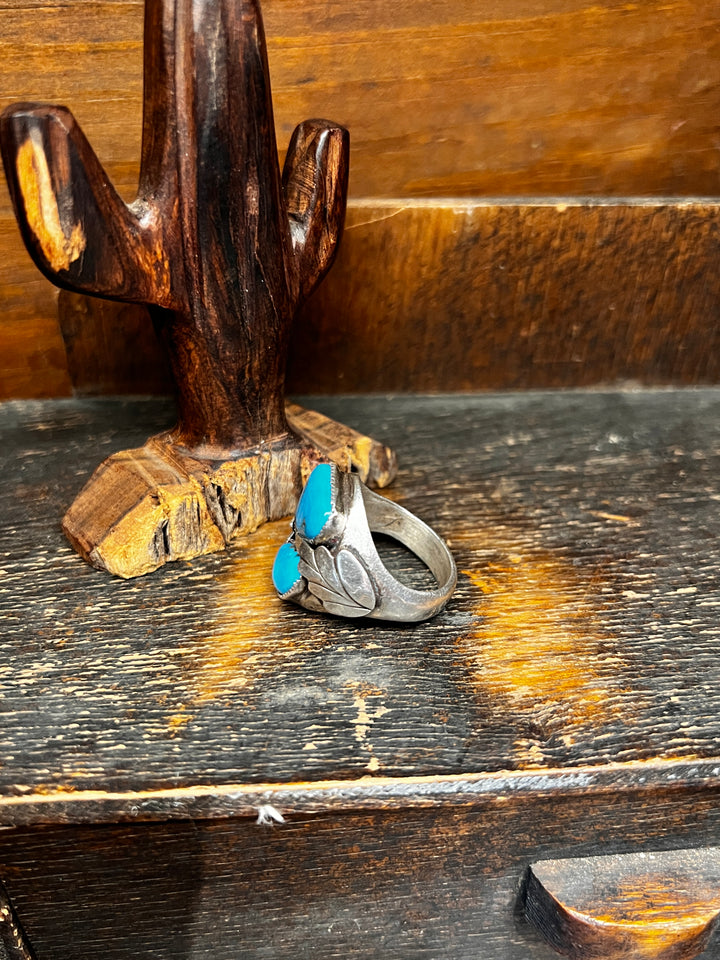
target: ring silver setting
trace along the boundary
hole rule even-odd
[[[442,610],[455,589],[457,578],[455,562],[445,542],[424,522],[401,506],[369,490],[355,474],[341,472],[334,464],[319,464],[311,474],[298,504],[290,538],[279,549],[273,568],[273,581],[280,598],[300,605],[309,610],[350,618],[366,618],[411,623],[430,619]],[[421,591],[402,583],[387,570],[380,557],[373,539],[372,533],[387,535],[401,543],[425,564],[436,581],[436,588]]]

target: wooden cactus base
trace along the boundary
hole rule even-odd
[[[316,462],[332,460],[345,470],[355,470],[367,484],[382,487],[391,481],[397,468],[392,450],[344,425],[296,405],[288,404],[285,411],[294,434],[252,450],[236,459],[221,461],[203,460],[182,451],[163,434],[150,438],[142,447],[113,454],[99,466],[65,515],[62,527],[73,546],[92,565],[126,579],[144,575],[172,560],[188,559],[223,549],[233,538],[254,532],[264,522],[293,514],[304,481]]]

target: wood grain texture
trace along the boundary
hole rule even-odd
[[[631,6],[607,0],[590,5],[582,0],[494,0],[481,6],[469,0],[449,6],[441,0],[404,0],[391,4],[365,0],[353,4],[266,0],[264,5],[279,143],[286,145],[299,116],[334,116],[353,131],[353,192],[354,197],[412,195],[712,195],[717,192],[716,123],[720,95],[716,77],[718,3],[677,0]],[[4,0],[0,39],[4,53],[0,87],[2,102],[41,99],[77,105],[79,119],[117,183],[134,190],[141,125],[142,3],[78,0],[60,5],[39,0]],[[41,37],[36,29],[39,14],[47,26]]]
[[[389,956],[425,960],[551,960],[558,957],[518,909],[518,892],[528,863],[541,857],[587,856],[594,852],[649,852],[717,841],[720,830],[715,792],[669,790],[649,795],[640,791],[626,798],[557,796],[538,801],[515,797],[484,806],[293,816],[272,828],[257,825],[257,813],[248,819],[19,830],[0,833],[0,870],[38,956],[50,960],[91,960],[100,952],[111,960],[134,956],[190,960],[211,956],[216,960],[274,960],[279,957],[380,960]],[[701,957],[715,960],[718,944],[715,940]]]
[[[25,253],[15,224],[8,220],[0,225],[0,246],[3,258],[0,262],[0,300],[2,312],[0,327],[0,395],[4,399],[16,397],[45,397],[68,396],[72,391],[72,377],[68,370],[67,348],[58,323],[57,291],[38,272]],[[17,270],[10,267],[14,259],[18,261]]]
[[[480,5],[469,0],[449,5],[441,0],[304,3],[297,0],[267,0],[265,6],[278,142],[283,151],[299,116],[332,116],[352,130],[351,198],[477,196],[717,195],[717,128],[720,93],[716,74],[719,3],[677,0],[630,5],[610,0],[590,4],[576,0],[498,0]],[[0,107],[17,100],[41,100],[70,105],[121,197],[129,201],[137,188],[142,116],[142,6],[141,2],[3,0],[0,33]],[[0,395],[4,397],[67,395],[70,385],[57,329],[54,293],[37,277],[18,240],[6,193],[0,192],[0,302],[3,311]]]
[[[58,303],[58,325],[61,332],[72,390],[75,395],[138,395],[157,394],[172,395],[174,387],[167,355],[153,326],[147,306],[135,304],[118,304],[59,290]]]
[[[175,446],[173,433],[168,431],[151,438],[141,447],[112,454],[95,471],[63,517],[63,531],[77,552],[95,567],[124,578],[142,576],[171,561],[185,560],[224,549],[233,539],[249,535],[267,521],[292,516],[304,483],[318,462],[334,461],[342,470],[353,470],[370,487],[387,486],[397,472],[397,460],[390,448],[335,421],[291,403],[286,413],[292,434],[278,442],[266,443],[229,461],[194,458]]]
[[[355,137],[353,188],[354,196],[562,195],[715,194],[718,186],[715,135],[718,100],[716,34],[720,12],[716,3],[673,2],[632,5],[608,0],[595,4],[574,0],[497,0],[479,6],[471,0],[449,5],[440,0],[377,5],[373,0],[354,4],[351,11],[339,3],[291,4],[280,0],[268,9],[268,23],[277,40],[270,59],[279,86],[304,114],[322,97]],[[281,94],[277,120],[286,124]]]
[[[142,106],[142,3],[130,2],[21,3],[16,0],[5,0],[0,9],[0,109],[19,99],[74,104],[82,124],[88,124],[107,172],[124,197],[130,200],[137,185]],[[63,396],[72,392],[66,357],[57,322],[57,291],[39,274],[25,251],[14,219],[6,187],[0,190],[0,349],[0,394],[3,398],[30,396]]]
[[[697,384],[718,382],[720,376],[718,204],[714,203],[618,203],[445,201],[388,203],[377,201],[350,205],[342,247],[332,272],[295,321],[287,379],[295,392],[448,391],[590,385],[632,381],[645,384]],[[167,384],[158,343],[148,323],[109,304],[90,304],[85,298],[60,295],[60,324],[65,336],[74,389],[81,393],[138,390],[161,392]],[[138,371],[138,353],[146,358],[142,376]]]
[[[579,960],[622,960],[691,960],[705,950],[717,926],[720,915],[720,850],[712,846],[697,849],[543,861],[530,865],[524,899],[525,913],[552,946],[564,955]]]
[[[718,204],[546,203],[448,203],[404,203],[356,205],[349,216],[343,248],[329,281],[297,321],[291,351],[290,389],[301,391],[439,391],[574,386],[630,381],[648,384],[713,383],[720,377],[718,254]],[[323,364],[310,365],[321,344]]]
[[[247,813],[259,794],[243,790],[321,781],[354,783],[366,775],[382,779],[372,803],[406,802],[432,788],[405,779],[437,776],[458,803],[536,792],[619,793],[644,779],[649,792],[718,782],[717,561],[720,396],[716,390],[682,392],[556,393],[466,398],[327,399],[322,408],[328,415],[368,426],[399,450],[402,467],[391,494],[448,539],[461,572],[457,594],[438,619],[417,627],[348,623],[303,612],[276,599],[269,576],[274,552],[287,535],[286,522],[268,526],[226,553],[163,569],[140,582],[112,581],[78,561],[62,538],[58,521],[99,454],[161,429],[174,413],[155,402],[68,401],[6,404],[2,409],[2,442],[9,459],[0,500],[2,651],[0,689],[7,704],[0,739],[5,765],[0,768],[0,806],[6,824],[80,815],[62,804],[89,803],[85,817],[153,816]],[[302,810],[331,804],[320,794],[281,801]],[[403,553],[387,560],[402,577],[413,573]],[[155,799],[141,791],[169,791]]]

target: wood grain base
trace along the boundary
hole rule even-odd
[[[286,413],[295,433],[233,460],[212,461],[196,459],[172,443],[167,433],[150,438],[142,447],[114,453],[99,466],[66,513],[62,528],[73,546],[91,565],[125,579],[144,575],[173,560],[184,560],[221,550],[234,538],[254,532],[262,523],[292,515],[304,483],[315,464],[328,458],[346,470],[353,470],[372,487],[389,484],[397,469],[393,452],[378,442],[315,412],[290,403]]]

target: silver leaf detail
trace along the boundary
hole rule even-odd
[[[346,595],[336,571],[335,565],[331,552],[324,546],[319,546],[315,551],[315,558],[318,570],[322,576],[325,583],[329,588],[342,595]]]
[[[346,617],[361,617],[371,612],[376,607],[376,597],[370,578],[361,561],[347,549],[341,548],[334,557],[330,550],[323,545],[313,548],[305,541],[301,540],[299,546],[300,557],[299,572],[306,579],[308,592],[320,602],[327,612]]]
[[[296,546],[301,559],[310,570],[314,576],[319,573],[313,549],[306,541],[301,538],[296,538]],[[303,576],[307,576],[304,572]]]
[[[371,610],[376,606],[376,598],[370,578],[365,568],[357,557],[347,549],[341,549],[338,553],[335,561],[341,583],[347,594],[360,605],[364,606]]]

